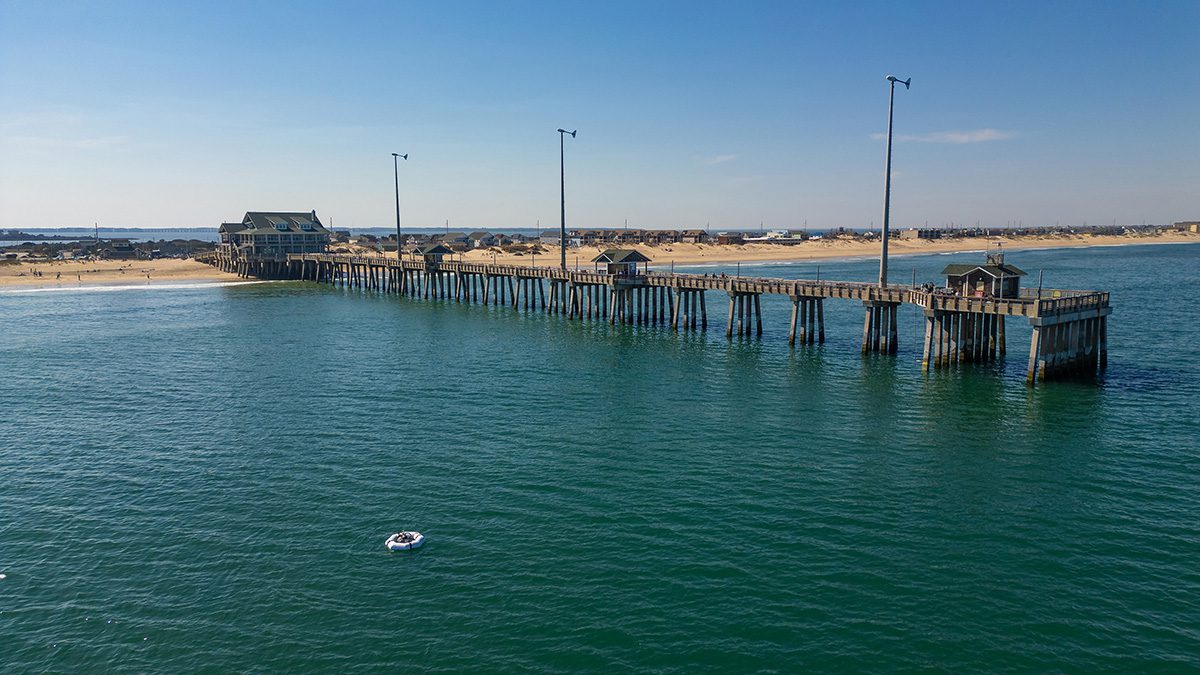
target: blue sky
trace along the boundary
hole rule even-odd
[[[0,227],[213,225],[251,210],[315,210],[339,227],[390,226],[394,221],[391,151],[411,154],[400,175],[405,225],[508,228],[558,224],[558,126],[580,129],[567,148],[568,226],[705,227],[878,226],[881,216],[888,73],[913,78],[913,90],[897,92],[892,215],[895,223],[1138,223],[1200,218],[1200,3],[887,3],[383,2],[13,3],[0,0]]]

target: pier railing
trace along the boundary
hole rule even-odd
[[[762,295],[786,296],[792,304],[788,344],[821,344],[825,342],[824,299],[847,299],[861,302],[865,306],[862,353],[895,354],[898,337],[897,309],[909,303],[924,310],[923,366],[937,368],[965,362],[988,362],[1006,354],[1005,316],[1027,317],[1032,329],[1027,382],[1072,372],[1096,372],[1105,369],[1107,358],[1107,316],[1111,312],[1109,292],[1060,289],[1023,289],[1014,297],[965,295],[948,288],[817,279],[809,280],[652,271],[611,274],[605,271],[530,265],[338,254],[289,254],[285,259],[261,257],[226,259],[218,255],[215,262],[245,275],[263,278],[304,279],[431,298],[538,308],[572,318],[650,325],[668,325],[675,330],[706,329],[708,322],[706,291],[727,292],[726,336],[763,335]]]
[[[645,287],[662,287],[685,290],[714,290],[737,294],[755,294],[780,295],[792,298],[828,298],[858,300],[867,303],[905,303],[919,306],[927,310],[953,312],[971,312],[1032,317],[1098,310],[1109,307],[1108,292],[1060,289],[1021,289],[1019,297],[1005,298],[953,294],[942,288],[913,287],[899,284],[883,286],[870,282],[795,280],[722,274],[704,274],[651,271],[637,274],[610,274],[596,270],[564,269],[559,267],[455,261],[426,261],[422,259],[402,259],[381,255],[315,254],[290,254],[286,260],[392,268],[423,272],[430,271],[541,279],[578,284]]]

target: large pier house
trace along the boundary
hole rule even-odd
[[[242,255],[285,256],[289,253],[321,253],[326,251],[330,241],[330,231],[318,220],[315,210],[310,212],[247,212],[240,223],[222,223],[219,228],[220,244]]]

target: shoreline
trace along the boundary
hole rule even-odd
[[[800,244],[790,245],[757,244],[729,245],[675,243],[655,246],[639,245],[611,248],[633,248],[651,258],[651,266],[673,263],[686,266],[746,263],[780,263],[813,262],[835,259],[849,260],[879,258],[879,242],[852,240],[811,240]],[[1067,248],[1113,247],[1141,245],[1200,243],[1200,234],[1180,232],[1149,236],[1099,235],[1015,237],[1005,236],[931,240],[892,240],[889,244],[889,258],[917,255],[947,254],[996,251],[998,243],[1002,252]],[[495,253],[487,250],[474,250],[461,255],[464,261],[526,265],[532,263],[530,254]],[[568,266],[573,266],[576,257],[580,268],[590,264],[593,257],[610,247],[591,245],[567,251]],[[560,255],[559,247],[553,247],[535,257],[549,259],[549,264],[556,264]]]
[[[8,292],[93,289],[178,288],[254,283],[261,280],[245,279],[192,259],[160,259],[156,260],[44,261],[33,263],[0,264],[0,290]],[[848,240],[817,240],[794,245],[751,244],[735,245],[699,244],[638,245],[631,246],[651,258],[651,267],[675,264],[686,267],[716,266],[744,263],[781,265],[822,261],[878,259],[879,242]],[[1071,236],[997,237],[932,240],[893,240],[889,245],[889,259],[918,255],[980,253],[996,250],[999,242],[1004,252],[1076,248],[1087,248],[1200,243],[1200,234],[1177,232],[1151,236],[1077,235]],[[460,255],[466,262],[492,262],[514,265],[557,265],[560,250],[556,247],[536,256],[475,250]],[[568,266],[589,267],[592,259],[607,247],[587,246],[568,250]],[[364,249],[354,253],[369,253]]]
[[[0,290],[70,290],[119,287],[126,288],[189,285],[212,283],[252,283],[256,280],[244,279],[193,259],[155,259],[157,260],[40,261],[32,263],[0,264]]]

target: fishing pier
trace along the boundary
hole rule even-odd
[[[559,315],[572,320],[605,321],[611,324],[666,326],[678,331],[707,330],[709,323],[708,293],[723,293],[727,301],[722,322],[728,338],[763,335],[762,295],[785,296],[791,303],[788,344],[812,345],[825,342],[824,302],[828,299],[861,302],[864,308],[861,353],[896,354],[899,338],[897,309],[907,303],[923,310],[922,368],[942,369],[965,363],[989,363],[1007,353],[1005,318],[1024,317],[1032,328],[1026,377],[1027,383],[1101,372],[1107,367],[1107,318],[1111,311],[1108,292],[1052,289],[1017,289],[1014,278],[1004,279],[1002,255],[999,285],[972,293],[965,288],[944,288],[852,282],[733,277],[725,275],[662,273],[639,268],[638,261],[626,262],[597,259],[609,263],[606,270],[565,270],[558,267],[509,265],[444,260],[452,251],[443,247],[416,251],[411,258],[314,253],[234,258],[215,256],[208,262],[242,276],[269,279],[303,280],[420,298],[495,305]],[[973,280],[966,271],[960,279]]]

